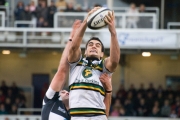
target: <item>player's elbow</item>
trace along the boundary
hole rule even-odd
[[[113,59],[112,61],[111,59],[111,66],[116,68],[118,66],[119,62],[119,60],[117,60]]]

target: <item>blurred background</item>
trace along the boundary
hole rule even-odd
[[[168,120],[180,119],[180,29],[180,15],[179,17],[180,4],[180,0],[0,0],[0,88],[0,120],[40,120],[41,109],[42,105],[42,100],[57,69],[62,52],[68,39],[72,24],[75,19],[79,19],[83,20],[89,10],[96,6],[100,6],[107,7],[115,11],[117,34],[121,50],[121,58],[117,69],[113,76],[112,82],[113,86],[113,94],[109,120],[123,120],[128,119],[135,120],[139,119],[158,120],[166,118]],[[105,56],[109,56],[110,40],[110,35],[106,27],[99,30],[93,30],[87,29],[81,46],[84,51],[86,41],[93,36],[97,36],[102,40],[105,47]],[[65,86],[68,87],[68,81]]]

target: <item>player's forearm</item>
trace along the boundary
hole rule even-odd
[[[67,45],[66,45],[61,57],[60,62],[58,68],[58,70],[64,69],[63,70],[67,71],[69,66],[68,62],[67,58],[68,60],[68,56],[70,45],[71,45],[71,41],[68,41]]]
[[[110,107],[111,105],[111,101],[112,93],[106,93],[104,101],[106,108],[106,112],[105,110],[106,113],[107,118],[109,115]]]
[[[115,66],[115,69],[117,65],[118,65],[120,57],[120,50],[119,43],[118,43],[116,31],[112,31],[114,32],[111,32],[111,38],[110,53],[110,60],[113,67],[114,68]]]
[[[80,27],[76,33],[75,34],[72,40],[71,49],[70,47],[71,52],[78,50],[80,47],[84,34],[87,27],[87,22],[85,21],[83,21]]]

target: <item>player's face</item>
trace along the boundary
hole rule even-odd
[[[60,91],[60,95],[62,99],[62,101],[70,99],[69,98],[69,92],[65,90],[61,90],[63,91]]]
[[[95,57],[99,59],[103,57],[102,46],[102,45],[99,41],[95,40],[91,40],[87,45],[87,47],[85,53],[86,57]]]

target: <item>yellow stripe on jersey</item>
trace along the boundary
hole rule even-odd
[[[71,90],[78,89],[85,89],[94,91],[99,92],[100,92],[101,95],[105,96],[105,91],[103,87],[95,84],[89,83],[73,83],[73,84],[69,86],[70,91]]]

